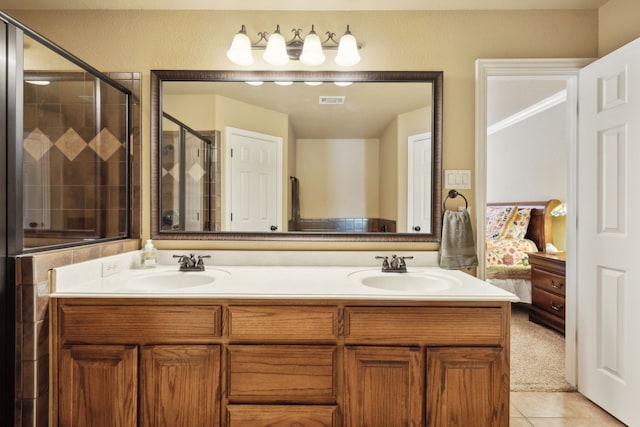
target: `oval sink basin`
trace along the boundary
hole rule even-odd
[[[129,290],[144,291],[158,291],[177,290],[187,288],[210,285],[215,281],[217,276],[221,274],[230,274],[222,270],[206,270],[202,272],[161,271],[145,273],[130,278],[126,282],[124,288]]]
[[[399,292],[427,293],[440,292],[450,289],[461,284],[458,279],[440,273],[423,271],[403,273],[384,273],[379,270],[374,271],[371,270],[352,273],[349,277],[356,279],[362,284],[368,287],[385,290]]]

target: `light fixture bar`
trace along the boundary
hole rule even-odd
[[[285,58],[302,62],[303,64],[313,66],[322,64],[325,60],[322,50],[337,50],[336,64],[346,66],[356,65],[361,60],[358,50],[362,48],[351,33],[348,25],[345,33],[340,39],[336,41],[336,33],[329,31],[325,32],[326,37],[323,41],[316,32],[313,24],[311,31],[303,38],[301,28],[294,28],[290,31],[294,34],[287,42],[280,32],[279,24],[274,32],[270,34],[264,31],[258,33],[259,39],[255,42],[251,42],[246,34],[246,28],[243,24],[241,30],[235,37],[231,47],[227,53],[227,57],[233,62],[239,65],[245,66],[253,64],[251,50],[264,50],[263,59],[273,65],[284,65],[288,62]]]

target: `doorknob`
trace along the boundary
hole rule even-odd
[[[271,227],[270,225],[270,230],[273,231],[277,231],[278,227],[274,225],[272,225]]]
[[[421,228],[420,226],[416,226],[412,229],[414,229],[414,231],[418,232],[422,229]]]

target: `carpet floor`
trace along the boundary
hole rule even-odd
[[[526,308],[514,303],[512,307],[511,334],[511,391],[565,391],[576,390],[565,381],[565,343],[564,336],[552,330],[529,321]]]

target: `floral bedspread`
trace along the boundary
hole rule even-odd
[[[530,266],[527,253],[538,251],[534,242],[527,239],[521,239],[506,238],[502,239],[486,239],[486,277],[500,279],[530,279]]]

